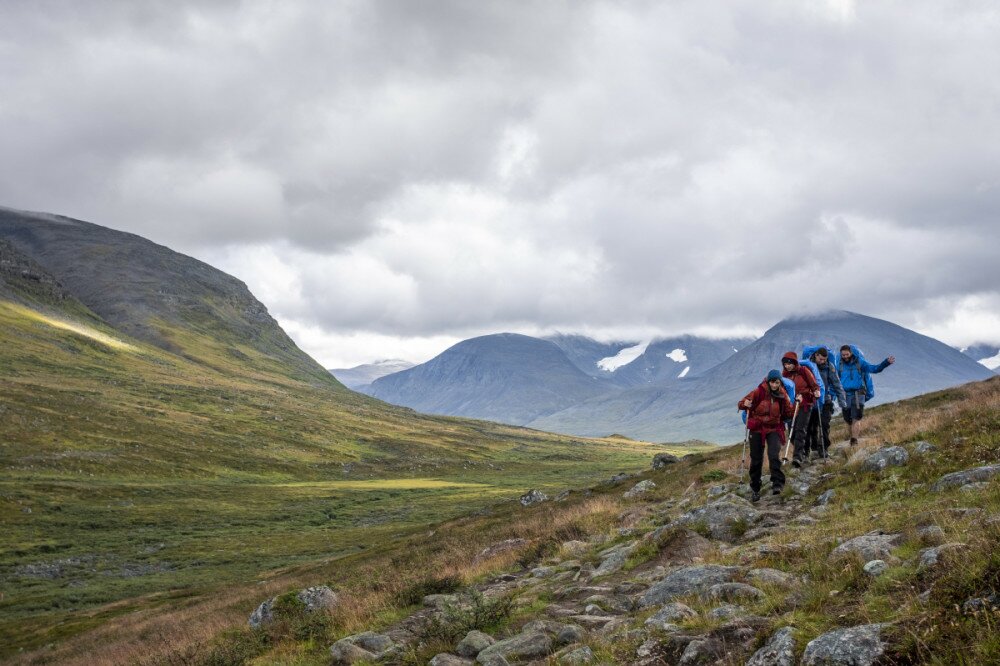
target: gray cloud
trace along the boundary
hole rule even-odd
[[[764,327],[793,310],[838,307],[889,317],[960,342],[972,335],[999,341],[997,233],[1000,193],[999,51],[994,44],[1000,17],[992,3],[828,2],[366,2],[91,3],[7,3],[0,11],[0,153],[0,201],[8,205],[64,213],[136,232],[213,261],[245,279],[282,321],[318,336],[451,336],[503,328],[684,331],[701,327]]]

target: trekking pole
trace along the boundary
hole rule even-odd
[[[821,440],[822,460],[824,464],[827,462],[827,451],[825,442],[827,437],[829,423],[826,428],[824,428],[823,421],[823,410],[821,407],[819,414],[820,428]],[[832,402],[831,404],[831,420],[832,418]]]
[[[749,435],[749,407],[747,410],[747,421],[741,456],[740,481],[741,485],[744,482],[746,453]]]
[[[784,455],[781,462],[788,462],[788,450],[792,443],[792,439],[791,434],[794,433],[795,423],[800,404],[798,401],[796,404],[793,414],[790,431],[786,445]]]

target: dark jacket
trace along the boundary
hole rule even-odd
[[[846,405],[846,395],[840,380],[837,368],[833,360],[828,357],[826,364],[820,365],[816,356],[816,351],[820,349],[820,346],[808,346],[804,348],[802,356],[811,360],[815,363],[819,371],[819,375],[818,379],[822,381],[826,389],[825,394],[827,403],[831,403],[835,395],[840,408],[844,409]]]
[[[793,409],[792,404],[783,385],[779,390],[777,397],[773,396],[766,380],[741,399],[737,405],[740,410],[747,409],[744,405],[746,400],[751,400],[747,425],[752,432],[759,432],[764,437],[771,432],[779,432],[784,442],[785,430],[784,421],[793,415]]]
[[[782,358],[782,363],[787,359],[793,361],[796,367],[791,371],[783,371],[781,375],[794,381],[796,389],[796,395],[802,395],[802,400],[800,404],[800,409],[807,412],[811,409],[816,399],[814,392],[820,388],[810,369],[800,365],[797,356],[794,352],[787,352]]]

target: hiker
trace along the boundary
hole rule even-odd
[[[860,435],[865,402],[874,398],[874,388],[871,375],[881,372],[896,361],[892,354],[877,365],[872,365],[866,361],[861,351],[854,345],[845,344],[840,349],[840,359],[837,367],[838,375],[844,391],[847,405],[843,410],[843,416],[850,429],[850,446],[857,446]]]
[[[766,448],[773,495],[781,494],[785,481],[785,477],[781,469],[780,451],[785,439],[785,431],[784,420],[791,417],[793,412],[792,405],[778,370],[771,370],[761,384],[745,396],[738,404],[738,409],[747,411],[747,427],[750,433],[749,440],[751,461],[750,470],[751,501],[756,502],[760,499],[761,479],[765,446]]]
[[[782,376],[792,380],[795,384],[796,394],[795,400],[799,403],[797,412],[791,425],[792,431],[792,441],[794,446],[793,467],[801,468],[807,454],[806,447],[806,428],[813,405],[822,393],[820,388],[810,369],[801,365],[795,352],[791,351],[784,354],[782,361],[783,370]]]
[[[829,434],[834,408],[834,397],[842,412],[846,407],[846,396],[840,381],[836,366],[829,358],[829,349],[825,346],[805,346],[801,357],[810,359],[816,366],[818,370],[817,380],[826,388],[819,404],[810,413],[810,419],[807,426],[807,450],[823,458],[827,457],[831,443]]]

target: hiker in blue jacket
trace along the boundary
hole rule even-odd
[[[820,404],[816,406],[810,416],[810,420],[807,427],[807,445],[814,455],[827,458],[831,443],[829,438],[830,424],[834,410],[833,406],[835,397],[841,411],[846,408],[846,397],[845,392],[841,384],[836,366],[829,358],[829,349],[825,346],[805,346],[801,358],[811,360],[817,368],[817,378],[825,389]]]
[[[874,388],[871,375],[882,371],[895,362],[895,357],[891,355],[877,365],[869,364],[856,346],[844,344],[840,350],[840,360],[837,367],[839,378],[845,393],[847,405],[843,412],[844,419],[850,427],[850,446],[856,446],[859,440],[865,402],[874,396]]]

